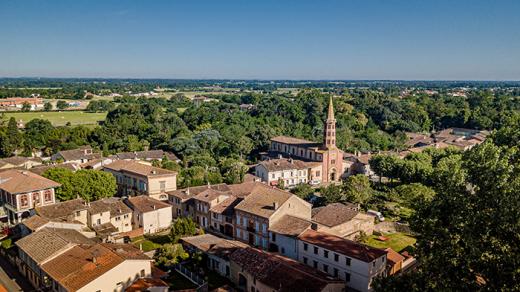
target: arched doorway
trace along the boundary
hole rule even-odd
[[[239,286],[237,287],[243,291],[247,291],[247,281],[246,277],[242,274],[239,273],[238,285]]]
[[[335,181],[337,180],[337,176],[336,169],[334,168],[332,168],[329,172],[330,181]]]

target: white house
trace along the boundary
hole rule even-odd
[[[128,205],[133,211],[133,222],[134,228],[143,228],[143,233],[154,233],[169,228],[172,222],[172,206],[169,204],[152,198],[148,196],[142,195],[143,196],[129,197],[127,200]]]

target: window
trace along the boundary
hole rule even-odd
[[[314,260],[313,263],[313,267],[317,269],[318,267],[318,262]]]
[[[237,229],[236,234],[237,238],[240,238],[241,236],[241,232],[240,234],[241,230],[239,229]]]
[[[116,221],[120,221],[121,220],[120,216],[119,216],[115,218]]]
[[[145,276],[145,271],[143,268],[140,272],[140,276],[143,277]]]
[[[351,259],[347,257],[346,258],[346,265],[349,266],[351,265]]]
[[[374,268],[375,266],[375,262],[376,261],[372,262]]]
[[[38,205],[40,202],[40,196],[39,192],[36,192],[32,194],[32,197],[33,205]]]
[[[44,193],[44,199],[47,203],[48,202],[52,201],[52,191],[50,190],[46,190]]]
[[[331,161],[332,166],[334,163],[335,165],[335,160],[333,158]]]
[[[160,184],[160,189],[163,193],[165,191],[166,187],[166,181],[161,181],[159,182]]]
[[[303,263],[306,264],[308,263],[308,259],[305,257],[303,257]]]
[[[333,275],[334,277],[338,277],[338,270],[339,269],[335,268],[333,270]]]
[[[76,216],[79,217],[81,213],[80,211],[76,211]]]
[[[346,272],[345,273],[345,280],[346,282],[350,282],[350,273]]]
[[[97,225],[100,225],[101,223],[101,219],[97,219]]]
[[[304,250],[307,251],[308,249],[308,245],[309,244],[305,243],[303,245]]]
[[[328,274],[328,267],[329,269],[328,265],[324,264],[323,267],[324,272],[327,272]]]
[[[276,242],[276,234],[275,233],[271,233],[271,240],[274,242]]]
[[[281,249],[281,253],[284,254],[285,254],[285,249],[283,246]]]
[[[316,177],[319,177],[320,175],[320,171],[316,171]]]
[[[329,252],[330,251],[324,250],[324,257],[327,258],[328,258]]]
[[[339,255],[338,254],[334,254],[334,261],[338,262],[339,260]]]
[[[27,195],[23,195],[20,197],[21,207],[27,207],[28,205],[28,197]]]
[[[314,247],[314,254],[318,254],[319,250],[318,247]]]
[[[125,214],[124,217],[126,219],[130,216],[127,214]]]

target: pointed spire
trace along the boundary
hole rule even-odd
[[[333,121],[335,120],[334,115],[334,111],[332,97],[331,95],[329,101],[328,112],[327,121]]]

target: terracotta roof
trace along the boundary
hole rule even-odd
[[[235,210],[239,210],[253,214],[262,217],[267,218],[271,216],[276,210],[274,208],[274,203],[276,203],[279,207],[289,199],[292,195],[291,193],[272,187],[268,186],[264,184],[258,184],[251,192],[248,196],[243,199],[235,208]]]
[[[228,215],[229,216],[233,214],[234,208],[242,199],[238,198],[234,196],[229,196],[229,197],[220,203],[212,207],[209,211],[212,212],[220,214]]]
[[[157,287],[164,287],[169,288],[169,286],[167,283],[160,279],[154,278],[139,278],[133,283],[128,287],[124,290],[127,292],[136,292],[149,291],[150,288]]]
[[[357,205],[351,204],[346,205],[341,203],[333,203],[326,206],[312,209],[312,221],[317,223],[323,225],[330,227],[336,226],[342,224],[351,220],[359,213],[359,208]]]
[[[40,264],[64,250],[76,244],[90,244],[94,243],[92,240],[87,238],[76,230],[69,229],[47,228],[43,228],[22,238],[16,242],[16,245],[26,253],[31,258],[37,263]]]
[[[34,231],[35,231],[41,227],[45,226],[50,221],[37,215],[34,215],[22,221],[22,224],[26,226],[29,230]]]
[[[66,161],[71,161],[85,159],[97,159],[102,157],[101,153],[89,153],[86,151],[92,151],[92,148],[89,146],[84,146],[77,149],[69,150],[63,150],[58,152],[57,154],[61,156]]]
[[[83,199],[80,198],[56,203],[51,205],[43,206],[39,206],[35,208],[37,213],[44,218],[55,221],[64,221],[69,222],[73,221],[74,212],[88,209],[88,207]]]
[[[311,226],[311,222],[300,218],[289,215],[284,215],[269,228],[270,231],[283,235],[295,237],[299,235]]]
[[[41,175],[46,171],[50,169],[57,168],[61,168],[68,169],[72,171],[76,171],[80,168],[77,164],[73,163],[60,163],[62,164],[44,165],[39,165],[34,167],[30,169],[30,171],[36,174]]]
[[[137,259],[147,260],[151,260],[142,254],[139,250],[134,247],[129,247],[121,248],[121,251],[113,248],[114,244],[98,244],[94,245],[78,245],[41,266],[42,270],[55,280],[68,291],[77,291],[86,285],[128,259],[134,259],[134,257],[127,258],[128,249],[132,248],[138,252],[132,250],[132,254],[139,252],[142,256]]]
[[[245,183],[228,185],[229,189],[230,188],[233,195],[239,198],[243,198],[247,196],[251,193],[252,193],[254,189],[261,187],[266,187],[267,186],[263,183],[259,182],[243,182]]]
[[[229,240],[222,238],[209,234],[204,234],[202,235],[187,237],[182,238],[181,241],[186,245],[192,246],[205,253],[227,260],[229,259],[229,255],[238,249],[245,248],[249,246],[244,243],[237,241],[233,240]]]
[[[110,198],[106,198],[99,200],[91,202],[89,208],[89,212],[92,214],[96,214],[109,211],[110,213],[110,217],[114,217],[125,214],[132,213],[132,210],[118,198],[112,197]]]
[[[152,176],[175,175],[176,173],[175,171],[171,171],[166,169],[160,168],[130,160],[118,160],[104,166],[104,168],[112,169],[112,170],[120,172],[127,172],[143,176],[151,177]]]
[[[286,144],[296,145],[306,147],[317,147],[321,145],[322,143],[310,141],[308,140],[298,138],[286,136],[279,136],[271,138],[271,141]]]
[[[186,199],[191,198],[208,189],[209,188],[219,191],[223,192],[230,191],[231,189],[228,185],[224,184],[216,184],[214,185],[209,185],[211,186],[206,185],[202,186],[190,187],[182,189],[178,189],[173,191],[168,192],[168,195],[180,198],[183,200]]]
[[[140,213],[144,213],[154,211],[158,209],[167,208],[171,208],[171,205],[158,200],[152,198],[148,196],[143,195],[141,196],[130,197],[129,196],[128,201],[131,205],[134,208],[131,208],[140,212]]]
[[[229,197],[229,192],[223,192],[209,188],[205,190],[204,190],[194,197],[194,199],[205,202],[210,202],[222,196]],[[222,199],[221,202],[223,201]]]
[[[391,248],[386,248],[385,250],[387,253],[387,264],[391,265],[392,266],[396,264],[405,260],[405,257],[395,251]]]
[[[41,159],[37,158],[31,158],[20,156],[11,156],[13,157],[4,158],[0,160],[2,162],[3,162],[16,166],[20,166],[30,161],[37,162],[41,162]]]
[[[371,159],[372,154],[362,154],[358,156],[356,156],[357,161],[360,163],[365,164],[363,165],[368,165],[369,163],[370,157]]]
[[[338,253],[366,262],[370,262],[388,253],[384,250],[375,248],[349,240],[333,235],[309,229],[298,236],[299,239],[303,241]]]
[[[248,248],[239,249],[232,253],[229,258],[240,267],[258,281],[278,291],[322,291],[327,285],[345,283],[340,280],[336,280],[324,273],[303,264],[290,259],[268,253],[248,247]]]
[[[17,170],[11,169],[0,172],[0,188],[12,194],[24,193],[41,190],[53,188],[61,186],[60,184],[56,182],[31,172],[22,170]]]
[[[282,158],[280,159],[272,159],[260,162],[258,165],[262,165],[264,167],[269,171],[294,170],[292,169],[300,170],[309,168],[316,165],[321,165],[321,162],[306,162],[301,160],[289,159]]]

